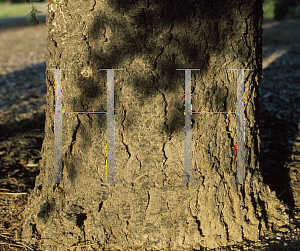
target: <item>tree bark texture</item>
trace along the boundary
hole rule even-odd
[[[64,0],[56,5],[51,5],[47,16],[48,44],[46,59],[48,69],[71,69],[62,73],[62,106],[64,111],[107,111],[107,72],[99,69],[124,69],[115,71],[115,180],[125,183],[98,183],[106,180],[106,114],[62,114],[62,162],[63,180],[71,183],[45,183],[53,180],[54,140],[54,71],[47,70],[47,104],[45,133],[40,164],[40,172],[24,213],[23,238],[30,243],[37,243],[42,250],[84,250],[83,246],[99,250],[191,250],[203,247],[213,248],[235,244],[244,240],[256,241],[268,233],[289,224],[287,208],[263,182],[259,175],[258,85],[262,75],[262,0],[230,1],[135,0],[131,1],[115,0],[86,0],[70,1]],[[185,74],[178,69],[202,69],[192,72],[192,111],[236,111],[237,83],[237,72],[228,69],[254,69],[245,73],[245,181],[254,183],[229,183],[236,180],[236,114],[193,114],[192,137],[192,178],[200,183],[175,183],[184,179],[184,92]]]

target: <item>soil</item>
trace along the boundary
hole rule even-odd
[[[28,27],[25,18],[23,21],[15,22],[0,21],[0,84],[0,230],[0,250],[35,250],[34,247],[29,247],[20,239],[22,220],[21,214],[25,207],[28,196],[34,188],[35,178],[39,171],[38,163],[41,156],[41,149],[44,136],[46,97],[47,90],[45,80],[46,76],[45,71],[46,65],[45,61],[47,33],[44,20],[38,27]],[[242,243],[238,246],[222,248],[215,250],[300,250],[300,115],[300,20],[286,20],[279,22],[265,19],[263,26],[263,55],[264,77],[260,84],[260,122],[259,122],[261,142],[260,164],[262,179],[290,209],[291,223],[286,232],[274,233],[267,238],[256,243]]]

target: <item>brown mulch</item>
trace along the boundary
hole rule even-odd
[[[44,135],[44,127],[46,103],[46,94],[47,90],[45,80],[46,76],[45,71],[46,65],[45,61],[47,32],[45,23],[41,17],[38,17],[42,24],[36,27],[29,27],[26,23],[26,19],[20,17],[18,20],[24,22],[12,22],[12,27],[8,29],[6,23],[0,20],[0,137],[0,250],[33,250],[20,240],[22,220],[21,214],[26,205],[28,196],[34,187],[35,177],[39,173],[38,162],[41,157],[41,148]]]
[[[46,66],[45,61],[47,31],[44,23],[36,27],[23,26],[15,26],[9,29],[1,27],[0,22],[0,167],[0,250],[31,250],[20,239],[22,219],[21,214],[27,202],[28,195],[33,189],[36,176],[39,172],[38,163],[41,157],[41,149],[44,136],[44,127],[47,90],[45,80],[46,76],[45,71]],[[293,219],[291,225],[292,231],[286,234],[275,233],[271,240],[249,245],[221,250],[300,250],[300,221],[300,98],[300,20],[288,20],[277,22],[266,20],[264,24],[263,43],[263,52],[264,78],[260,84],[260,126],[261,147],[260,164],[263,180],[290,209],[289,213]]]

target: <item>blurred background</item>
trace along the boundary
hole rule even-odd
[[[263,2],[264,18],[269,19],[282,20],[285,18],[300,18],[300,0],[264,0]],[[29,0],[0,0],[0,18],[11,17],[29,12],[28,7]],[[38,0],[37,2],[41,3],[42,2],[48,2],[48,0]]]
[[[13,17],[26,14],[30,12],[30,1],[28,0],[0,0],[0,18],[4,18]],[[39,0],[31,3],[46,3],[49,1],[45,0]]]
[[[300,1],[298,0],[264,0],[263,2],[264,18],[269,19],[282,20],[286,18],[300,18]]]

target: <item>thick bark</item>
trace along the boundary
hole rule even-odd
[[[258,108],[258,83],[262,75],[261,44],[262,0],[232,1],[146,1],[136,0],[126,4],[122,1],[115,0],[105,1],[81,0],[77,1],[64,1],[51,9],[47,17],[48,39],[47,68],[72,69],[62,73],[62,98],[64,111],[106,111],[106,72],[97,69],[124,69],[115,72],[115,167],[115,180],[125,183],[97,183],[106,179],[106,116],[99,114],[63,114],[62,144],[63,178],[71,182],[55,184],[45,182],[53,180],[54,140],[54,71],[48,71],[47,82],[48,90],[45,135],[42,151],[41,170],[24,214],[23,237],[29,243],[38,240],[43,250],[62,250],[84,244],[92,244],[95,249],[125,250],[135,247],[150,250],[180,250],[204,247],[212,248],[234,244],[243,240],[255,241],[272,231],[290,223],[286,206],[282,204],[258,176],[259,166],[257,156],[259,151]],[[192,140],[193,144],[192,174],[197,183],[174,183],[184,179],[184,87],[185,75],[179,68],[202,69],[192,72],[192,91],[193,111],[236,111],[237,73],[228,68],[250,68],[254,71],[245,71],[245,175],[245,180],[252,183],[230,183],[236,179],[236,114],[193,114]]]

